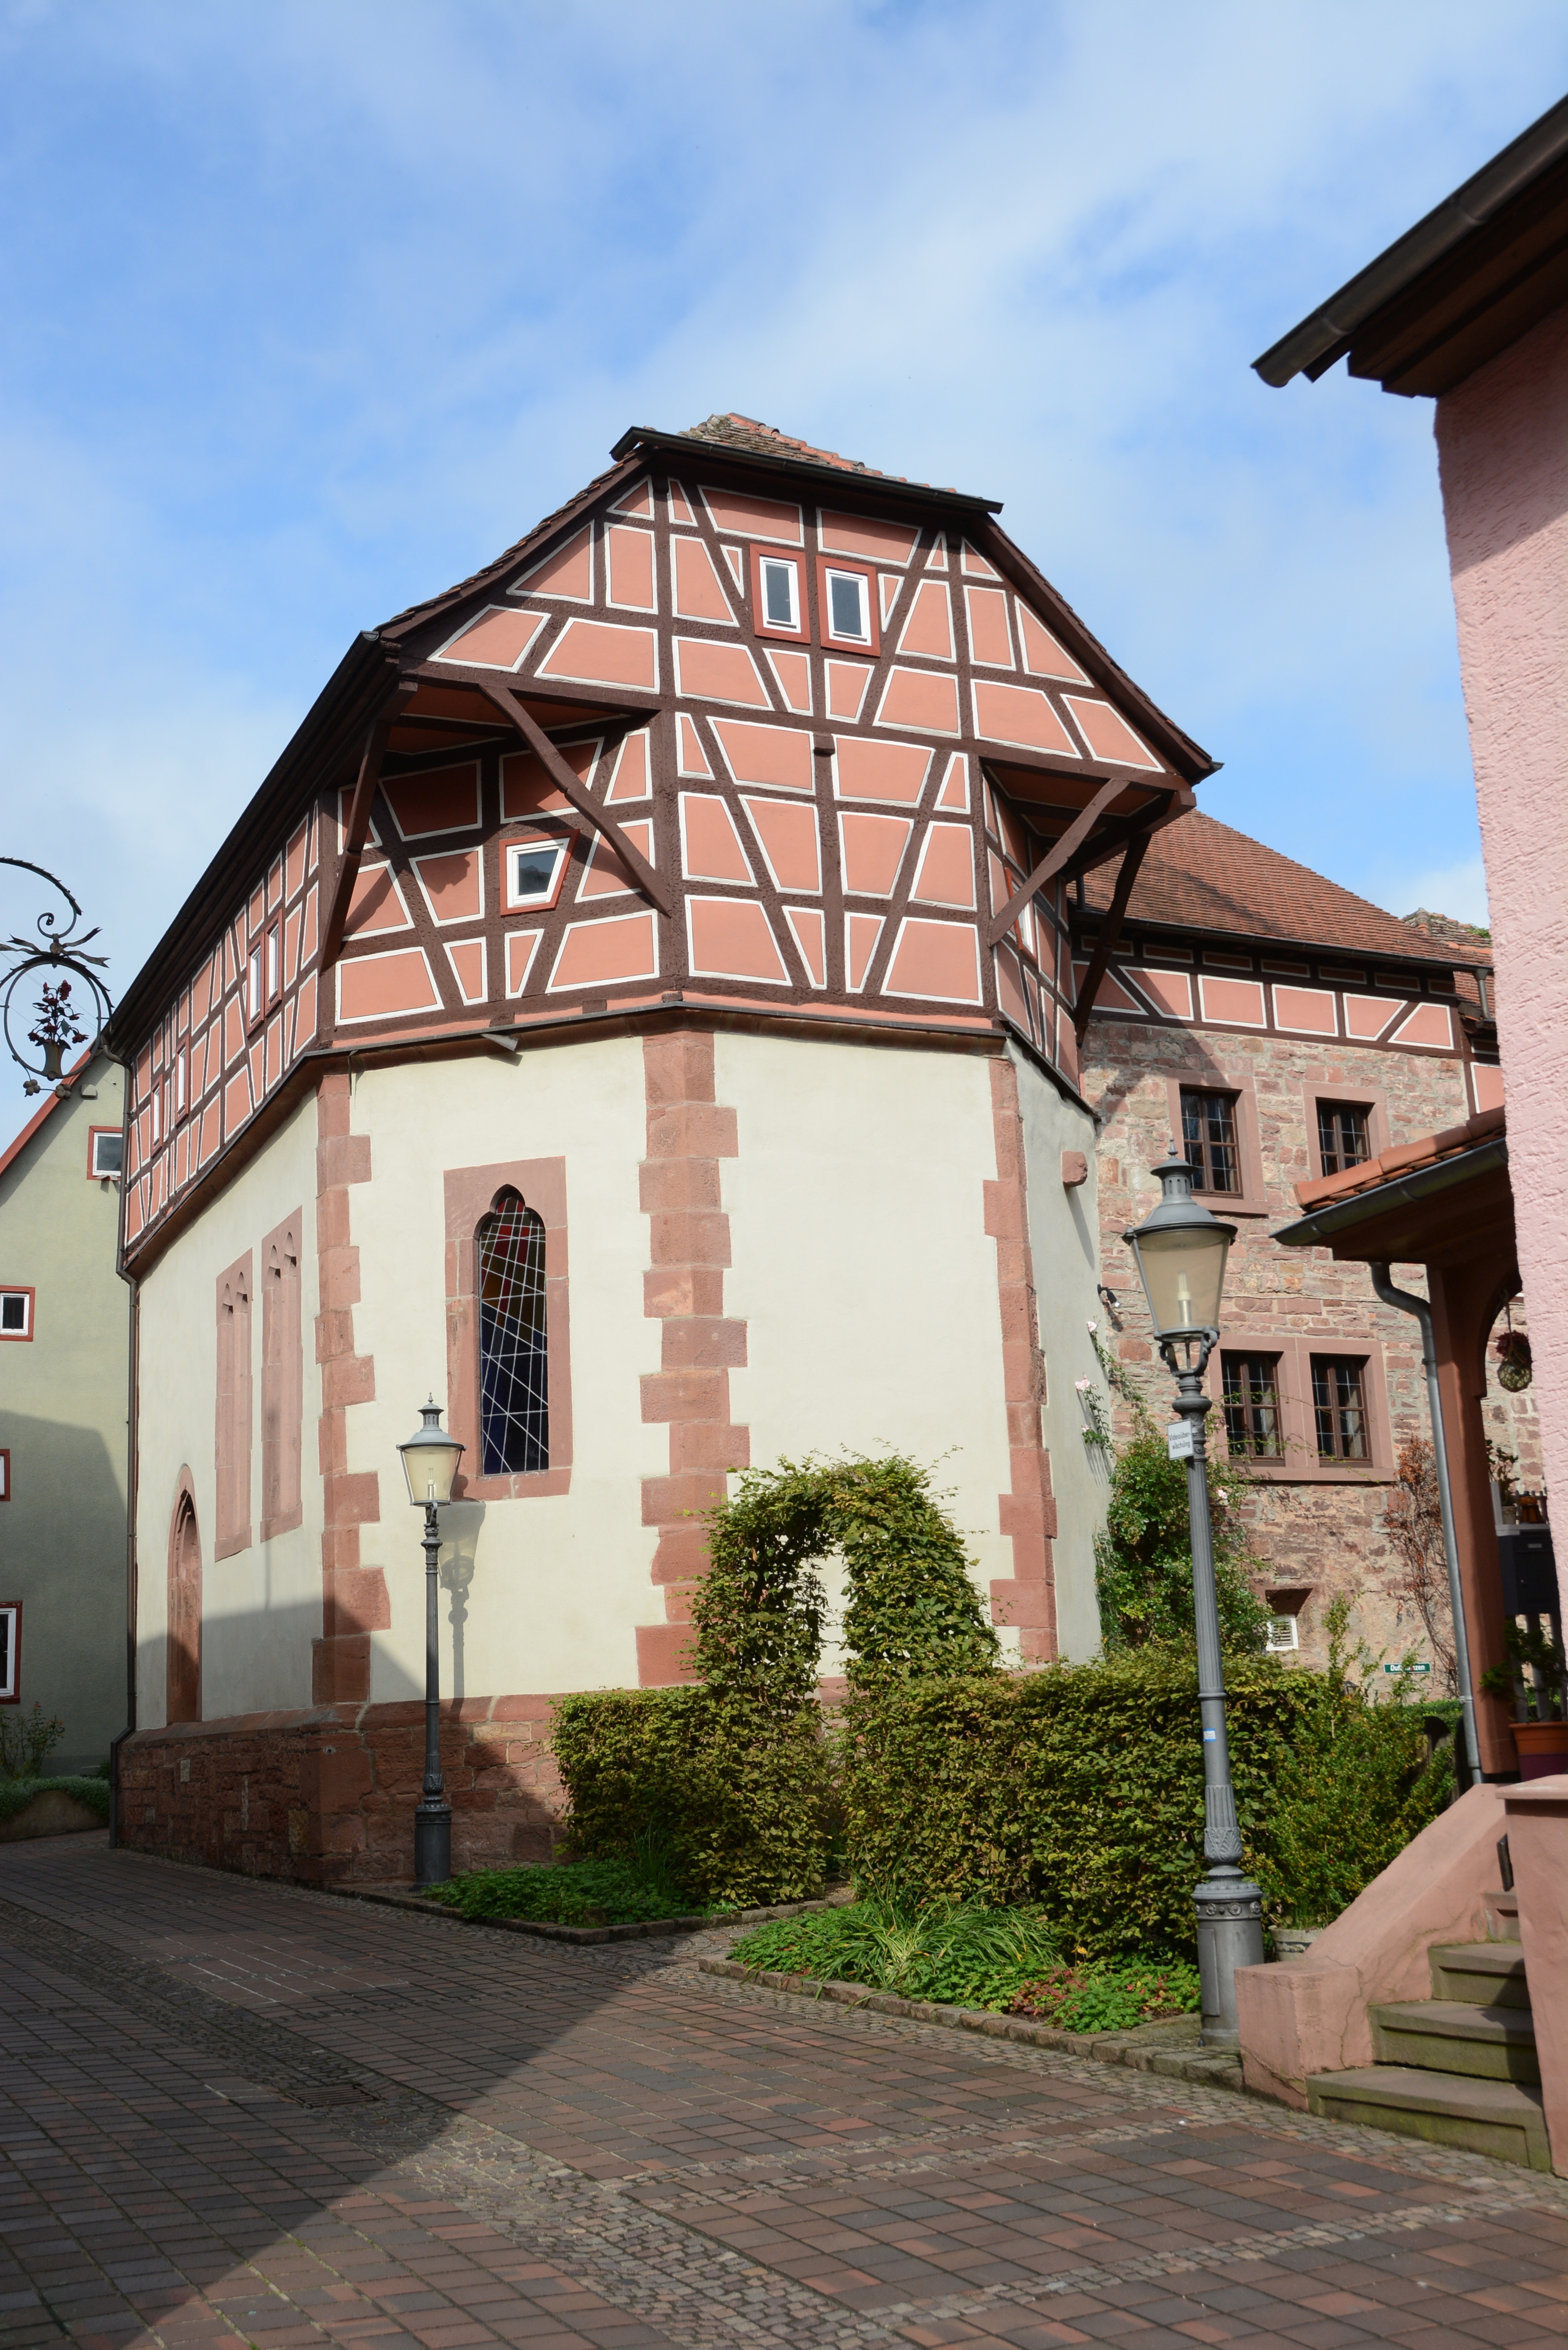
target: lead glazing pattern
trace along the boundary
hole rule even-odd
[[[545,1271],[545,1232],[542,1221],[514,1190],[503,1192],[477,1231],[483,1473],[488,1475],[527,1473],[545,1470],[549,1464],[548,1396]]]

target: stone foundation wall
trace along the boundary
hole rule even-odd
[[[119,1746],[119,1841],[183,1861],[321,1886],[410,1880],[412,1874],[412,1814],[422,1787],[424,1736],[422,1703],[346,1704],[174,1725],[136,1732]],[[547,1697],[496,1697],[447,1701],[441,1708],[441,1766],[453,1816],[453,1867],[458,1870],[552,1858],[566,1801],[550,1745],[555,1700]]]

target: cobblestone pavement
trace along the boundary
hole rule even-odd
[[[1535,2345],[1568,2335],[1568,2182],[1291,2114],[1257,2101],[909,2022],[821,2006],[700,1973],[693,1960],[726,1938],[574,1950],[354,1901],[174,1866],[81,1835],[0,1848],[0,2348],[68,2341],[94,2350],[532,2345],[1234,2345],[1240,2350]]]

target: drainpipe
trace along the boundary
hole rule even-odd
[[[1449,1462],[1443,1424],[1431,1310],[1427,1301],[1393,1284],[1388,1263],[1374,1263],[1368,1265],[1373,1287],[1381,1303],[1417,1317],[1421,1331],[1423,1368],[1426,1378],[1455,1641],[1457,1669],[1465,1733],[1467,1763],[1473,1784],[1481,1781],[1473,1683],[1459,1562]]]
[[[137,1727],[137,1524],[139,1460],[140,1293],[137,1278],[124,1268],[123,1238],[133,1064],[120,1061],[124,1091],[122,1107],[122,1170],[119,1185],[119,1234],[117,1239],[117,1270],[129,1290],[128,1336],[126,1591],[126,1727],[110,1741],[110,1846],[123,1842],[120,1793],[120,1746]]]

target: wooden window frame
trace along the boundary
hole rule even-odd
[[[1368,1399],[1369,1378],[1366,1357],[1361,1356],[1314,1351],[1308,1358],[1312,1382],[1312,1413],[1320,1464],[1364,1466],[1371,1461],[1375,1449]],[[1351,1409],[1358,1417],[1364,1451],[1359,1456],[1348,1451],[1324,1451],[1317,1416],[1324,1408],[1318,1398],[1318,1365],[1343,1367],[1354,1373],[1355,1401],[1350,1408],[1336,1401],[1328,1408],[1336,1420],[1343,1410]]]
[[[1273,1346],[1221,1347],[1221,1373],[1217,1430],[1217,1439],[1222,1436],[1224,1459],[1251,1464],[1259,1461],[1278,1463],[1284,1459],[1284,1430],[1280,1391],[1281,1355]],[[1276,1424],[1276,1436],[1281,1451],[1272,1453],[1234,1452],[1231,1450],[1230,1432],[1225,1415],[1224,1366],[1227,1358],[1247,1360],[1267,1359],[1272,1367],[1272,1406]],[[1216,1456],[1220,1455],[1220,1442],[1216,1442]]]
[[[1270,1483],[1390,1484],[1397,1482],[1397,1448],[1393,1440],[1382,1341],[1373,1336],[1331,1329],[1288,1336],[1276,1331],[1227,1328],[1205,1375],[1205,1388],[1215,1407],[1209,1422],[1211,1452],[1221,1467],[1230,1457],[1224,1444],[1222,1354],[1270,1354],[1278,1357],[1277,1382],[1282,1450],[1280,1458],[1247,1456],[1235,1461],[1237,1473]],[[1317,1453],[1310,1361],[1314,1355],[1355,1358],[1364,1365],[1364,1388],[1370,1457],[1366,1463],[1321,1460]]]
[[[93,1126],[88,1130],[88,1177],[89,1180],[119,1182],[123,1172],[124,1156],[123,1149],[124,1130],[122,1126]],[[118,1137],[122,1143],[121,1166],[119,1170],[107,1170],[99,1169],[96,1164],[98,1139],[101,1136]]]
[[[21,1331],[0,1328],[0,1341],[6,1343],[32,1343],[36,1329],[36,1288],[17,1284],[0,1284],[0,1297],[21,1295],[26,1299],[26,1326]]]
[[[1324,1175],[1318,1130],[1318,1116],[1321,1104],[1334,1104],[1363,1108],[1366,1112],[1370,1157],[1379,1157],[1390,1145],[1386,1092],[1350,1082],[1341,1085],[1313,1083],[1303,1087],[1309,1164],[1314,1180]]]
[[[304,1420],[302,1211],[297,1210],[265,1238],[261,1243],[262,1336],[262,1513],[259,1533],[264,1543],[300,1526],[303,1522],[302,1458]]]
[[[0,1681],[0,1704],[18,1706],[21,1702],[20,1658],[21,1654],[23,1600],[19,1599],[0,1603],[0,1613],[10,1617],[12,1627],[8,1648],[9,1686]]]
[[[1262,1170],[1261,1136],[1254,1084],[1250,1074],[1231,1075],[1206,1064],[1166,1072],[1169,1133],[1181,1149],[1183,1135],[1180,1097],[1183,1089],[1229,1093],[1236,1101],[1235,1125],[1241,1162],[1241,1190],[1234,1193],[1194,1192],[1194,1196],[1220,1216],[1265,1216],[1270,1213]]]
[[[785,552],[770,546],[751,545],[749,554],[753,632],[759,638],[780,639],[788,642],[807,643],[811,639],[806,594],[806,577],[804,551]],[[788,563],[794,572],[798,625],[793,629],[767,620],[763,591],[762,565],[764,560]]]
[[[453,1500],[486,1502],[564,1495],[570,1491],[573,1440],[567,1248],[566,1162],[564,1157],[446,1170],[443,1179],[445,1217],[448,1426],[466,1447],[453,1491]],[[483,1458],[479,1367],[480,1325],[477,1289],[477,1230],[499,1191],[516,1190],[526,1206],[538,1213],[545,1226],[546,1340],[551,1466],[545,1471],[485,1476],[478,1467]]]
[[[824,648],[857,652],[874,660],[880,656],[880,625],[875,568],[855,561],[821,555],[817,558],[817,582],[819,636]],[[869,639],[850,638],[838,635],[832,629],[828,576],[831,571],[857,577],[864,583]]]

